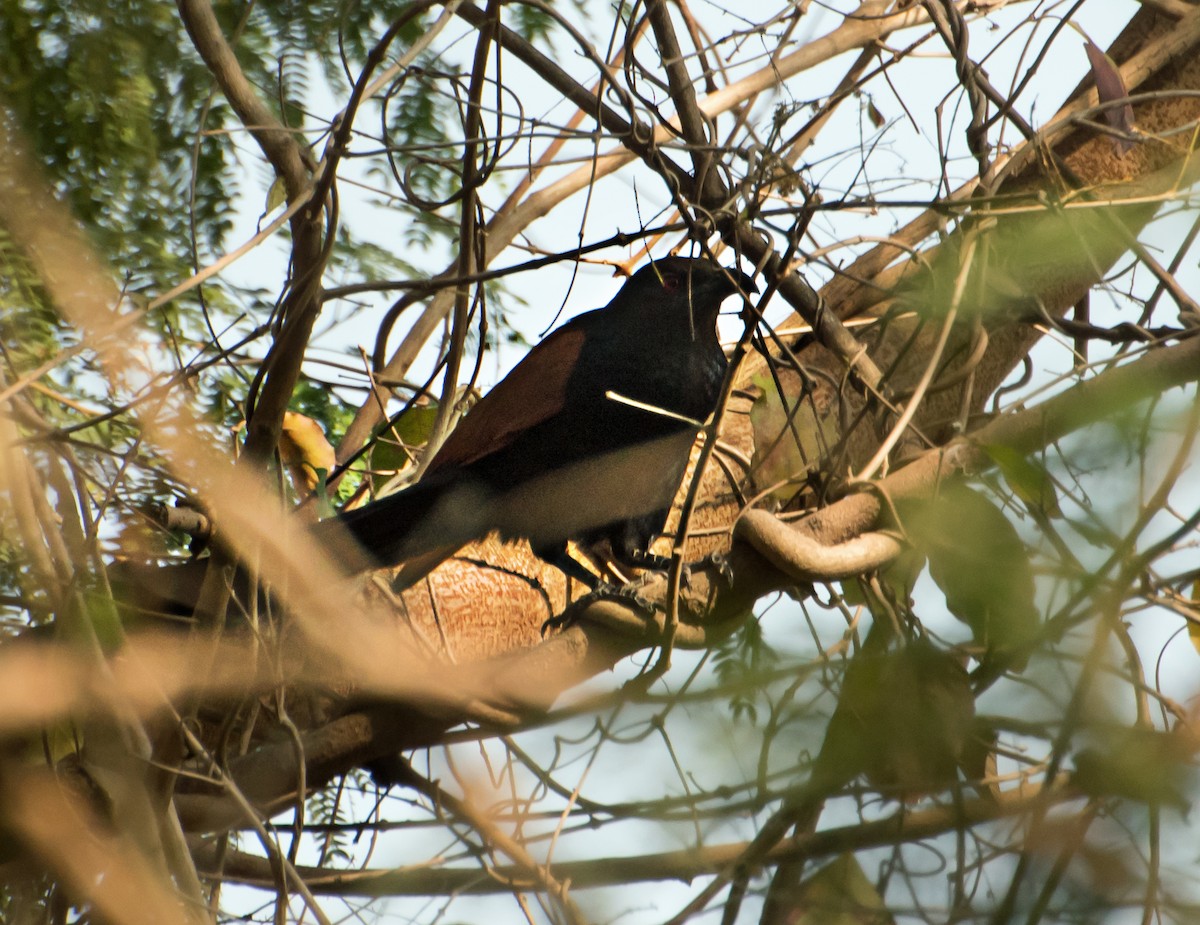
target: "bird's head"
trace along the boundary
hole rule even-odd
[[[660,315],[664,313],[678,313],[687,317],[696,325],[706,327],[714,324],[722,301],[741,291],[748,293],[757,292],[757,287],[751,278],[737,269],[723,267],[706,258],[670,256],[648,263],[635,272],[623,287],[616,302],[634,308],[649,309]]]

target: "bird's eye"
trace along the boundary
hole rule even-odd
[[[679,276],[675,274],[664,274],[662,278],[663,287],[668,291],[675,291],[680,288],[681,281]]]

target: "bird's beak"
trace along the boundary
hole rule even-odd
[[[725,281],[729,289],[730,295],[740,291],[744,293],[757,293],[759,288],[750,276],[742,272],[735,267],[725,268]]]
[[[737,314],[747,323],[753,323],[756,319],[756,313],[749,303],[748,294],[759,292],[759,288],[751,277],[735,268],[729,268],[729,272],[740,288],[740,292],[746,295],[747,299]]]

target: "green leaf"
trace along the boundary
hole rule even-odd
[[[749,411],[755,442],[754,464],[755,483],[762,488],[774,487],[770,495],[784,505],[804,488],[808,474],[827,456],[827,448],[837,440],[837,422],[833,414],[816,416],[813,402],[804,396],[798,382],[796,388],[789,387],[794,374],[780,373],[785,392],[798,396],[799,407],[790,400],[786,406],[773,379],[767,375],[756,377],[754,383],[762,392]]]
[[[940,790],[953,785],[965,756],[974,724],[974,698],[967,673],[958,659],[920,638],[898,649],[881,654],[863,651],[847,667],[838,702],[813,772],[813,786],[829,792],[863,773],[874,786],[909,797]]]
[[[904,549],[879,572],[880,584],[885,591],[890,592],[891,598],[906,613],[911,610],[910,601],[913,587],[918,579],[926,564],[924,556],[917,550],[910,547]]]
[[[952,235],[921,269],[904,280],[895,293],[899,304],[927,318],[943,318],[953,306],[961,319],[973,316],[1020,317],[1031,310],[1030,295],[1061,279],[1090,274],[1098,259],[1113,259],[1128,247],[1121,237],[1118,205],[1087,210],[1051,208],[991,216],[986,222],[969,224],[970,234]]]
[[[998,467],[1009,486],[1018,497],[1032,508],[1037,509],[1049,517],[1062,516],[1053,482],[1045,467],[1011,447],[999,444],[985,444],[982,448]]]
[[[1186,733],[1160,731],[1155,729],[1118,727],[1107,731],[1095,747],[1082,749],[1075,755],[1072,781],[1082,792],[1094,797],[1113,796],[1153,805],[1169,805],[1178,808],[1185,816],[1191,807],[1184,795],[1193,750],[1193,739]]]
[[[1196,650],[1200,653],[1200,615],[1194,615],[1193,618],[1187,620],[1187,630],[1189,639]],[[1196,614],[1198,604],[1200,604],[1200,578],[1193,585],[1190,602],[1192,614]]]
[[[268,191],[265,208],[265,214],[269,214],[287,201],[286,187],[281,177],[276,177]]]
[[[870,603],[870,597],[865,593],[860,583],[861,579],[851,579],[843,582],[841,586],[841,592],[844,602],[850,606],[864,606]]]
[[[938,498],[924,505],[899,505],[908,537],[928,558],[931,577],[943,592],[950,612],[972,629],[976,644],[985,649],[1011,658],[1035,638],[1040,622],[1034,599],[1034,580],[1025,546],[1004,513],[986,496],[960,483],[945,484]],[[1026,657],[1019,657],[1014,664],[1022,666]]]
[[[438,404],[432,401],[426,404],[415,405],[407,410],[389,427],[384,427],[379,433],[369,455],[373,486],[378,490],[382,488],[395,474],[411,465],[413,461],[413,451],[425,445],[431,437],[438,410]]]
[[[882,897],[868,878],[853,853],[846,853],[820,869],[800,886],[794,905],[801,912],[798,918],[788,919],[796,925],[889,925],[894,922]]]

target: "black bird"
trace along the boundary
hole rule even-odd
[[[660,564],[646,552],[655,534],[662,529],[686,467],[697,432],[716,407],[728,362],[718,340],[716,321],[722,302],[739,291],[758,291],[749,276],[702,258],[666,257],[638,269],[606,307],[577,316],[544,339],[462,419],[413,486],[335,519],[380,566],[407,563],[398,580],[401,586],[410,585],[465,544],[496,530],[505,539],[526,538],[537,555],[594,588],[596,579],[567,553],[568,540],[589,544],[607,539],[618,562],[636,566]]]
[[[701,258],[666,257],[638,269],[607,306],[578,316],[551,333],[467,413],[432,459],[419,482],[399,492],[317,524],[314,533],[349,571],[405,564],[395,582],[399,589],[413,584],[464,545],[495,530],[504,538],[526,538],[539,556],[595,589],[598,580],[566,551],[570,539],[588,545],[607,539],[618,562],[637,567],[660,567],[665,563],[646,552],[656,533],[662,529],[683,476],[698,429],[714,411],[728,363],[717,337],[716,322],[722,301],[739,291],[757,291],[749,276]],[[146,612],[190,614],[204,579],[207,560],[197,559],[168,568],[128,562],[109,570]],[[249,589],[246,575],[234,576],[235,592],[243,600]],[[346,532],[357,542],[351,553],[343,543]]]

